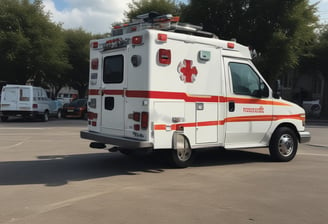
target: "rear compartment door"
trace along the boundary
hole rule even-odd
[[[103,60],[102,84],[101,99],[101,105],[102,109],[101,118],[101,132],[113,135],[121,136],[125,136],[124,126],[125,128],[125,99],[127,84],[127,69],[124,62],[125,62],[126,54],[123,50],[119,52],[115,52],[104,55]]]
[[[19,88],[15,87],[4,87],[4,89],[2,93],[3,94],[2,99],[1,105],[2,104],[1,110],[6,110],[13,111],[17,110],[18,102],[18,94]]]
[[[32,109],[31,106],[31,89],[28,87],[4,87],[6,91],[3,91],[4,96],[3,97],[2,107],[1,110],[12,111],[27,111]]]

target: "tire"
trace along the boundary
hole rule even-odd
[[[48,111],[45,111],[41,118],[42,121],[44,122],[48,122],[49,120],[49,115]]]
[[[1,116],[1,121],[4,122],[8,121],[8,117],[6,116]]]
[[[298,147],[298,139],[297,139],[295,131],[290,128],[286,127],[280,127],[274,132],[270,142],[269,148],[270,154],[273,160],[279,162],[286,162],[290,161],[295,157]]]
[[[84,120],[88,120],[88,115],[86,111],[85,113],[83,113],[81,118]]]
[[[57,119],[61,119],[63,117],[62,112],[62,110],[58,110],[57,113]]]
[[[194,157],[194,153],[189,144],[188,140],[183,135],[179,134],[178,134],[174,136],[174,147],[171,152],[171,163],[174,167],[179,168],[185,168],[189,166],[193,163]]]

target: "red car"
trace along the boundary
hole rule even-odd
[[[62,113],[64,118],[80,118],[87,119],[87,99],[76,99],[74,100],[68,104],[64,104]]]

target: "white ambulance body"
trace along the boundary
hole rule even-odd
[[[81,131],[81,137],[94,141],[89,146],[95,148],[105,148],[106,144],[116,146],[123,152],[144,148],[155,150],[160,149],[171,149],[174,166],[183,167],[190,165],[193,157],[193,150],[198,148],[221,147],[228,149],[262,147],[269,147],[274,160],[289,161],[295,156],[298,143],[310,141],[310,133],[305,131],[305,112],[301,107],[283,100],[273,92],[252,63],[249,49],[235,42],[206,37],[200,32],[201,36],[191,35],[191,30],[188,34],[157,29],[136,29],[133,24],[121,29],[122,35],[91,41],[89,93],[88,106],[88,131]]]

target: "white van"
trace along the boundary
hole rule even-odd
[[[272,90],[251,61],[250,51],[247,47],[232,41],[218,39],[215,35],[202,31],[200,27],[186,24],[179,24],[175,18],[168,15],[156,17],[142,21],[115,27],[112,31],[112,36],[105,39],[92,40],[90,44],[90,68],[88,102],[88,130],[80,132],[82,138],[92,140],[90,148],[103,148],[115,146],[123,153],[144,148],[153,150],[170,149],[174,166],[183,167],[190,165],[195,149],[214,147],[223,147],[227,149],[268,147],[274,160],[281,161],[290,161],[296,154],[298,143],[310,141],[310,133],[305,130],[305,111],[300,107],[279,97],[278,91]]]
[[[48,98],[46,92],[43,88],[25,85],[7,85],[3,87],[1,95],[0,114],[2,121],[7,121],[9,117],[37,118],[39,118],[43,121],[48,121],[49,116],[55,116],[60,118],[62,113],[62,104],[58,101],[54,101]]]

